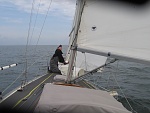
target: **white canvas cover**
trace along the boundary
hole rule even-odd
[[[34,113],[131,113],[124,108],[121,103],[120,103],[111,96],[108,93],[108,92],[97,90],[84,88],[67,86],[63,86],[50,84],[46,84],[42,93],[39,101],[35,109]]]
[[[150,4],[137,5],[135,4],[121,2],[118,0],[84,0],[86,1],[85,6],[83,9],[83,11],[81,19],[80,27],[78,31],[77,43],[78,47],[79,47],[96,51],[104,53],[109,53],[113,54],[117,59],[119,55],[120,60],[121,58],[125,60],[134,59],[142,61],[146,61],[150,62]],[[127,58],[129,59],[124,59]]]

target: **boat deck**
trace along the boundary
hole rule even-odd
[[[36,80],[30,83],[24,87],[23,91],[18,91],[16,90],[12,95],[7,98],[4,98],[2,101],[1,99],[0,106],[0,113],[9,113],[13,112],[18,113],[33,113],[39,99],[43,89],[45,83],[52,83],[54,80],[53,79],[56,74],[50,73],[51,74],[47,74]],[[79,83],[80,86],[90,88],[94,88],[93,86],[89,84],[85,81],[83,81]]]

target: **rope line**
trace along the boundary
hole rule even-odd
[[[116,75],[118,70],[118,64],[119,60],[117,63],[116,74],[112,76],[114,77],[114,79],[120,90],[128,104],[132,112],[138,113],[132,108],[132,107],[127,98],[120,86],[116,78]]]

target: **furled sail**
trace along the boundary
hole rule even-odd
[[[87,52],[100,55],[113,57],[114,58],[133,61],[145,63],[149,63],[150,65],[150,46],[149,41],[150,43],[150,9],[149,4],[142,4],[142,5],[123,3],[122,2],[106,0],[107,1],[101,0],[85,0],[85,7],[84,7],[78,32],[77,41],[77,47],[79,51]]]

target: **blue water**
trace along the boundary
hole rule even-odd
[[[4,95],[13,89],[20,85],[25,78],[25,75],[26,59],[25,55],[26,51],[26,46],[0,46],[0,67],[6,66],[9,65],[16,63],[19,64],[15,67],[0,71],[0,92],[3,92],[3,96]],[[28,60],[27,61],[28,67],[26,77],[27,75],[27,81],[29,81],[35,78],[35,77],[43,75],[47,73],[47,65],[49,65],[49,61],[54,52],[57,47],[57,46],[45,46],[39,45],[41,46],[28,46],[27,49],[27,55],[26,55]],[[5,91],[6,87],[7,88],[18,76],[19,78],[9,89]],[[64,55],[65,55],[67,48],[67,46],[63,46]]]
[[[92,75],[96,77],[88,77],[88,80],[95,84],[96,86],[100,88],[102,87],[114,90],[118,92],[119,94],[119,96],[118,101],[122,102],[125,107],[129,110],[131,110],[131,106],[130,108],[126,101],[126,100],[123,95],[125,95],[130,104],[131,104],[132,108],[133,109],[138,113],[150,113],[150,66],[142,64],[130,62],[120,61],[119,61],[105,67],[103,73],[99,73]],[[119,87],[118,85],[119,83]],[[121,91],[120,89],[121,87]]]
[[[105,67],[103,73],[97,73],[87,78],[87,80],[93,83],[98,87],[104,86],[103,87],[116,90],[120,95],[117,101],[121,101],[127,109],[130,109],[120,89],[121,88],[134,110],[138,113],[150,113],[150,66],[148,65],[122,61],[117,61],[115,63]],[[16,63],[19,64],[15,67],[0,71],[0,92],[3,92],[3,95],[7,93],[18,86],[21,85],[22,80],[24,80],[25,76],[23,73],[25,69],[26,65],[25,64],[26,60],[25,56],[26,46],[0,46],[0,67]],[[47,66],[52,55],[57,47],[58,46],[50,45],[43,45],[38,46],[28,46],[27,51],[27,59],[28,57],[27,64],[28,64],[27,79],[29,81],[35,78],[35,77],[43,75],[47,73]],[[65,54],[67,50],[67,46],[63,46],[63,52],[65,56]],[[12,86],[7,89],[9,90],[4,90],[15,80],[16,80],[16,81]],[[15,79],[20,76],[21,77],[17,80]],[[118,84],[116,82],[117,80]]]

